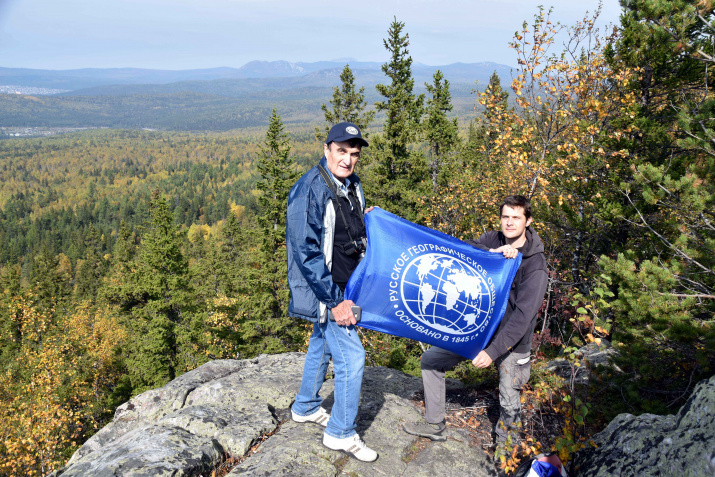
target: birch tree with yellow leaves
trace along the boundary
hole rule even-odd
[[[0,394],[3,404],[0,408],[0,475],[43,476],[61,467],[76,448],[111,416],[110,392],[121,378],[122,370],[118,363],[118,351],[126,336],[125,332],[109,314],[91,311],[89,307],[82,306],[67,316],[53,317],[52,310],[42,310],[35,305],[35,294],[27,293],[20,296],[2,298],[7,305],[5,312],[12,323],[15,333],[1,338],[15,340],[18,350],[13,361],[6,364],[0,377]]]

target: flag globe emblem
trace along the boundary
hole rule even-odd
[[[493,307],[487,282],[473,267],[463,261],[442,253],[429,253],[417,257],[406,266],[401,277],[401,291],[403,304],[413,317],[432,329],[451,334],[462,335],[472,334],[487,324],[492,315]]]

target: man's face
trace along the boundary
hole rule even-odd
[[[361,145],[351,146],[349,142],[333,142],[329,145],[324,145],[324,154],[326,158],[328,168],[335,177],[342,182],[354,172],[354,168],[360,157],[361,149]]]
[[[517,242],[523,237],[524,237],[526,228],[533,222],[531,217],[527,220],[525,217],[523,208],[518,206],[513,208],[505,204],[502,209],[501,218],[501,231],[507,239]]]

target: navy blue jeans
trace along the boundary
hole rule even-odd
[[[301,385],[292,408],[293,412],[301,416],[309,415],[317,411],[323,400],[319,393],[325,378],[329,361],[332,356],[334,368],[334,402],[325,433],[336,438],[346,438],[355,434],[356,420],[360,396],[365,357],[365,352],[355,327],[340,326],[329,320],[324,324],[314,323],[304,367]]]

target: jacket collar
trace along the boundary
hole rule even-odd
[[[544,252],[544,246],[537,232],[530,226],[526,228],[526,240],[523,246],[519,248],[520,253],[522,253],[523,257],[527,257]],[[506,239],[502,232],[499,230],[499,241],[502,245],[506,243]]]

